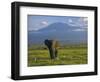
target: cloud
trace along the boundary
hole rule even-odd
[[[83,22],[87,22],[88,20],[88,18],[86,17],[81,17],[81,19],[80,17],[78,21]]]
[[[44,25],[48,25],[48,22],[46,21],[42,21],[41,24]]]
[[[86,17],[82,17],[78,18],[71,18],[67,19],[67,24],[69,24],[71,26],[77,26],[81,28],[82,27],[83,28],[84,27],[88,27],[88,18]]]
[[[41,33],[42,32],[36,31],[33,32],[37,34]]]
[[[73,22],[72,19],[68,19],[68,22],[71,23]]]
[[[74,31],[86,31],[86,29],[73,29],[75,30],[71,30]]]
[[[78,22],[79,26],[83,27],[87,27],[88,25],[88,18],[86,17],[81,17],[80,19],[79,17],[77,24]]]
[[[88,22],[88,18],[86,17],[81,17],[78,21],[84,24],[86,24]]]
[[[36,31],[40,28],[34,28],[32,30]]]
[[[47,25],[48,27],[48,22],[46,21],[40,21],[36,23],[35,22],[32,26],[34,27],[29,28],[29,31],[37,31],[41,29],[46,27]]]
[[[82,20],[85,22],[88,22],[88,18],[86,17],[85,16]]]

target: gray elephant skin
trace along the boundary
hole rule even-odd
[[[52,59],[56,59],[58,56],[58,52],[59,44],[57,40],[50,40],[46,39],[44,42],[48,49],[50,54],[50,58]]]

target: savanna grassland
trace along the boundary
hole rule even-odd
[[[28,49],[28,65],[29,67],[34,66],[42,66],[57,65],[74,65],[81,64],[85,64],[89,63],[87,61],[88,57],[87,59],[88,55],[87,57],[87,45],[85,44],[78,44],[76,45],[67,45],[61,46],[58,50],[58,58],[54,60],[51,60],[49,56],[49,52],[47,48],[43,45],[39,46],[41,45],[31,45]]]

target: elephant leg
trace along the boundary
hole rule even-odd
[[[54,58],[53,55],[53,51],[50,47],[49,51],[51,60],[52,59]]]
[[[53,58],[54,60],[55,58],[55,49],[53,48],[52,50],[53,54],[52,52]]]
[[[55,59],[55,49],[50,48],[49,50],[51,59]]]
[[[55,50],[55,55],[56,59],[58,55],[58,52],[56,48]]]

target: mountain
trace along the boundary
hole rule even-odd
[[[62,44],[67,44],[72,43],[76,44],[77,43],[86,43],[87,39],[87,31],[76,31],[74,30],[79,29],[82,27],[71,26],[65,23],[61,23],[57,22],[59,23],[54,23],[49,25],[49,26],[46,27],[36,31],[29,31],[28,34],[28,40],[29,44],[43,44],[43,41],[46,39],[55,39],[59,40]]]
[[[65,31],[70,30],[74,28],[78,28],[79,27],[74,27],[67,25],[69,24],[63,23],[54,23],[52,24],[47,27],[43,29],[38,30],[43,32],[50,31],[55,31],[53,30],[61,31]]]

